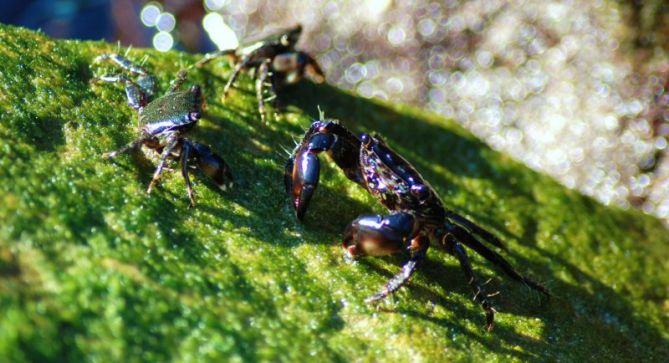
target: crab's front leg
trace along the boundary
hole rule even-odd
[[[188,172],[188,163],[190,158],[192,146],[191,142],[183,138],[180,159],[182,176],[184,179],[186,186],[191,208],[193,208],[196,206],[194,193]]]
[[[376,256],[393,254],[408,249],[412,255],[404,265],[401,271],[390,280],[381,291],[365,300],[369,303],[377,302],[386,298],[407,283],[412,275],[424,260],[429,246],[429,239],[419,232],[419,225],[415,217],[410,212],[396,212],[387,216],[375,215],[361,216],[349,224],[345,231],[343,245],[349,255],[355,258],[362,256]]]
[[[313,57],[308,54],[304,52],[299,52],[299,56],[301,57],[300,66],[300,73],[306,74],[309,79],[316,83],[321,83],[325,81],[325,75],[317,62]]]
[[[126,76],[124,75],[116,75],[112,76],[108,75],[103,75],[90,80],[94,83],[100,82],[119,83],[124,84],[128,105],[134,109],[139,110],[147,104],[149,99],[149,95],[135,82]]]
[[[124,75],[105,75],[93,78],[91,82],[101,82],[122,83],[125,85],[125,89],[128,100],[128,104],[132,107],[137,110],[146,105],[153,94],[155,89],[155,78],[149,74],[143,67],[134,64],[124,57],[117,54],[104,54],[94,58],[94,63],[106,61],[111,61],[132,74],[139,75],[136,82]]]
[[[233,72],[225,86],[223,92],[223,99],[225,99],[230,89],[242,70],[250,63],[251,58],[249,56],[245,56],[234,66]]]
[[[312,196],[318,184],[320,172],[320,162],[318,156],[321,152],[327,152],[334,161],[344,172],[348,178],[360,184],[364,184],[359,165],[360,141],[344,127],[334,122],[315,121],[311,126],[285,165],[284,181],[287,193],[291,196],[291,201],[298,219],[302,220]]]
[[[118,54],[114,53],[110,53],[106,54],[103,54],[95,58],[92,62],[99,63],[105,61],[111,61],[113,62],[122,68],[134,74],[142,76],[147,76],[148,72],[143,67],[136,65],[126,58]]]
[[[179,140],[179,135],[175,132],[169,134],[165,136],[166,140],[165,145],[160,157],[159,163],[155,171],[152,179],[148,187],[147,192],[149,194],[151,193],[154,186],[158,181],[163,171],[168,157],[172,152],[177,145]]]
[[[173,93],[179,90],[180,88],[186,80],[187,79],[188,71],[185,69],[181,69],[177,74],[176,78],[172,81],[170,86],[169,93]]]
[[[197,62],[194,66],[198,68],[202,67],[208,63],[220,57],[226,56],[230,56],[234,57],[234,61],[236,62],[237,60],[236,53],[236,49],[225,49],[227,50],[222,50],[212,53],[206,54],[204,58]]]
[[[119,155],[120,154],[127,152],[134,149],[138,147],[142,144],[152,139],[151,138],[146,136],[137,139],[133,141],[119,149],[109,152],[104,153],[103,156],[104,159],[112,159]]]
[[[330,134],[316,133],[309,139],[309,143],[300,147],[293,157],[289,158],[286,164],[284,178],[286,190],[290,195],[298,220],[303,220],[310,201],[318,185],[320,172],[320,161],[318,157],[319,153],[330,148],[335,141],[334,136]]]

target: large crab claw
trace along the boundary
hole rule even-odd
[[[295,209],[297,218],[301,221],[304,217],[310,201],[318,185],[320,170],[320,161],[318,155],[322,152],[326,152],[342,170],[348,178],[357,183],[362,184],[362,178],[359,168],[359,160],[360,142],[358,138],[336,122],[327,121],[315,121],[306,133],[303,139],[288,160],[285,166],[284,180],[287,193],[291,196],[291,203]]]
[[[231,171],[231,169],[221,156],[214,153],[208,146],[192,141],[188,141],[188,147],[190,155],[195,161],[196,164],[199,169],[216,183],[221,189],[225,190],[232,187],[234,180]],[[189,158],[188,153],[184,157]]]
[[[295,156],[290,158],[286,164],[285,173],[285,179],[286,192],[291,195],[291,201],[296,213],[298,220],[302,221],[308,207],[310,201],[318,185],[320,170],[320,161],[317,154],[330,148],[335,140],[334,134],[317,133],[312,136],[306,146],[298,151]]]
[[[415,216],[407,211],[398,211],[385,216],[377,215],[367,215],[361,216],[349,224],[344,233],[343,246],[351,258],[366,256],[378,256],[387,255],[406,250],[411,253],[410,259],[403,265],[402,270],[387,283],[382,290],[368,298],[365,302],[374,303],[381,301],[407,283],[425,257],[430,242],[427,237],[419,233],[419,224]]]
[[[414,216],[405,212],[397,212],[386,216],[376,215],[364,215],[359,217],[349,224],[344,233],[343,245],[350,257],[355,258],[365,256],[379,256],[392,254],[400,251],[404,248],[410,246],[410,240],[414,237],[416,229],[416,225]]]

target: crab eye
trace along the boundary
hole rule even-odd
[[[372,139],[368,134],[364,133],[360,136],[361,143],[362,141],[363,146],[368,146],[371,144],[372,140]]]
[[[190,112],[189,115],[190,120],[193,121],[199,120],[201,117],[201,113],[196,111],[194,112]]]

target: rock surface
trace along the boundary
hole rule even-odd
[[[92,58],[118,48],[101,42],[54,41],[39,33],[0,25],[0,324],[0,361],[441,361],[660,361],[669,356],[669,234],[659,221],[639,213],[604,207],[488,148],[452,122],[412,108],[375,102],[329,87],[304,83],[282,94],[283,112],[263,128],[259,122],[251,77],[245,74],[224,104],[220,94],[231,66],[225,61],[192,73],[186,84],[201,83],[207,99],[206,115],[191,137],[209,145],[229,161],[238,182],[232,191],[222,192],[197,171],[193,176],[199,205],[190,210],[180,173],[168,171],[152,195],[145,194],[156,161],[149,151],[125,155],[110,163],[100,156],[129,142],[135,135],[136,115],[126,104],[122,86],[90,86]],[[496,327],[490,334],[484,330],[484,313],[475,304],[454,258],[435,248],[408,286],[376,310],[363,301],[378,290],[404,261],[404,256],[345,262],[339,243],[344,226],[361,213],[383,212],[383,208],[326,161],[320,185],[304,225],[297,223],[281,185],[284,152],[318,114],[317,105],[356,132],[375,131],[422,172],[451,208],[468,216],[506,240],[510,252],[506,253],[518,269],[545,283],[557,297],[543,304],[537,294],[497,273],[489,264],[474,256],[475,271],[496,291]],[[127,56],[137,62],[146,56],[146,67],[159,78],[159,94],[163,93],[178,70],[195,62],[197,56],[132,49]]]

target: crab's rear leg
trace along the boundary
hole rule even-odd
[[[500,268],[510,277],[517,281],[521,282],[533,289],[542,293],[547,297],[551,296],[549,290],[540,284],[523,275],[516,271],[510,263],[506,259],[477,240],[473,235],[463,228],[457,225],[450,224],[447,225],[448,231],[448,235],[452,235],[459,241],[476,252],[480,255]]]
[[[263,126],[265,126],[267,117],[265,107],[265,100],[263,94],[265,83],[269,75],[269,67],[271,60],[267,59],[259,66],[257,75],[256,84],[256,93],[258,101],[258,110],[260,114],[261,118],[261,122]],[[272,82],[272,91],[274,94],[274,87]]]
[[[486,313],[486,327],[489,332],[492,328],[494,323],[494,315],[495,311],[488,299],[488,295],[479,283],[477,278],[473,271],[470,261],[463,246],[458,242],[454,240],[449,241],[450,247],[449,252],[455,256],[459,261],[462,270],[468,283],[474,294],[474,301],[480,304]]]
[[[473,233],[478,235],[482,238],[487,242],[492,244],[504,250],[507,250],[506,246],[494,235],[476,224],[468,219],[452,211],[447,211],[447,217],[459,225],[472,232]]]

